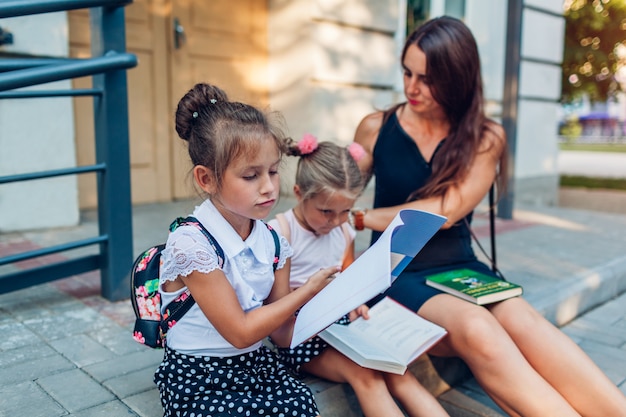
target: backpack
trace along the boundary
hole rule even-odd
[[[159,290],[159,275],[162,251],[165,247],[164,243],[149,248],[145,251],[135,260],[131,270],[130,279],[131,301],[135,315],[135,322],[133,332],[133,338],[138,342],[152,348],[164,348],[167,332],[196,303],[188,289],[182,293],[166,307],[163,314]],[[207,239],[217,254],[219,267],[222,268],[224,263],[224,252],[218,243],[196,218],[190,216],[185,218],[180,217],[173,221],[169,228],[170,233],[181,226],[188,225],[197,227]],[[279,238],[275,230],[265,223],[272,234],[275,245],[275,254],[273,262],[273,270],[275,271],[278,265],[280,250]]]

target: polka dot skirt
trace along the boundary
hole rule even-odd
[[[313,359],[318,356],[330,345],[318,336],[315,336],[292,349],[291,348],[277,347],[276,350],[280,360],[290,367],[298,376],[302,377],[301,370],[302,365],[309,362]],[[346,325],[350,323],[348,316],[346,315],[335,322],[339,324]]]
[[[161,401],[166,417],[173,416],[204,417],[240,416],[313,417],[319,415],[312,392],[307,386],[293,377],[288,370],[267,347],[263,346],[258,350],[238,356],[222,358],[184,355],[166,347],[164,360],[155,372],[154,381],[159,389]]]

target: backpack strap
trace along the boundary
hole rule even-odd
[[[166,334],[168,329],[172,327],[175,323],[183,317],[196,302],[188,289],[166,306],[164,317],[160,324],[162,334]],[[224,264],[224,254],[223,250],[219,244],[211,234],[194,216],[189,216],[185,218],[179,217],[172,222],[169,229],[172,232],[181,226],[195,226],[201,231],[215,251],[218,258],[218,265],[222,268]],[[280,244],[278,235],[274,229],[268,223],[263,222],[271,233],[273,237],[275,245],[275,255],[273,261],[273,270],[275,271],[279,263],[280,249]]]
[[[195,301],[188,289],[166,306],[160,326],[161,334],[165,335],[170,328],[179,320],[184,316],[195,303]],[[194,216],[189,216],[185,218],[180,217],[176,219],[170,224],[169,231],[172,232],[181,226],[193,226],[198,228],[207,239],[215,251],[218,258],[218,264],[222,269],[224,262],[224,253],[221,247],[210,233]]]
[[[280,243],[279,238],[277,233],[268,223],[264,222],[263,222],[271,233],[274,241],[275,246],[275,250],[273,264],[273,271],[275,272],[278,266],[280,254]]]

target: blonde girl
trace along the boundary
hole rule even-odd
[[[306,134],[300,142],[290,144],[287,153],[299,157],[294,188],[297,205],[268,223],[289,240],[294,253],[291,259],[290,286],[296,292],[306,281],[307,276],[325,266],[335,264],[348,265],[354,258],[354,243],[355,231],[348,223],[349,213],[362,190],[363,182],[357,162],[365,153],[359,145],[354,144],[347,148],[328,142],[318,143],[315,137]],[[350,384],[354,390],[365,416],[405,416],[395,401],[399,402],[409,416],[448,416],[437,401],[410,372],[400,375],[385,373],[362,367],[341,354],[317,336],[292,349],[279,347],[279,357],[297,371],[301,370],[331,381]],[[363,306],[350,314],[352,319],[360,314],[367,318],[367,308]],[[339,321],[346,324],[350,319],[346,317]]]

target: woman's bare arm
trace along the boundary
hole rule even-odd
[[[473,210],[485,196],[495,179],[499,158],[506,145],[504,132],[501,126],[494,123],[483,135],[481,148],[474,159],[464,179],[449,189],[445,197],[440,196],[421,199],[395,206],[368,210],[364,217],[364,224],[367,228],[378,231],[383,231],[401,209],[410,208],[422,210],[442,215],[449,218],[442,228],[449,228]],[[354,140],[362,145],[366,152],[366,156],[358,163],[364,173],[371,172],[373,161],[372,155],[382,120],[382,113],[375,113],[368,116],[362,121],[357,129]]]

